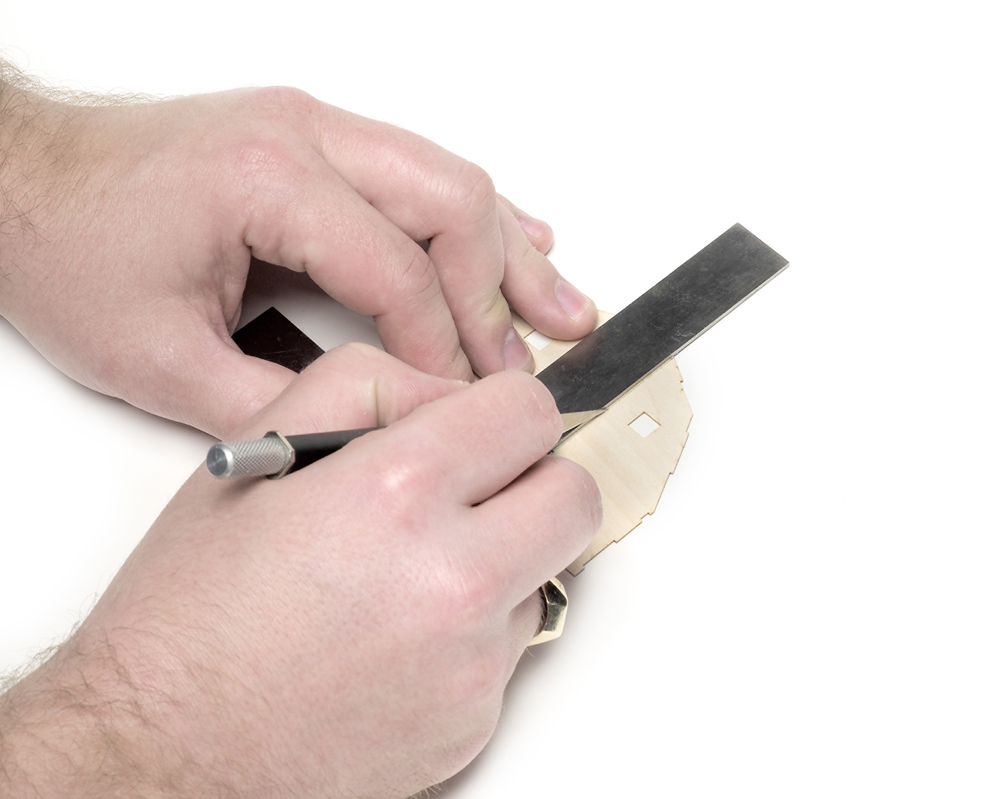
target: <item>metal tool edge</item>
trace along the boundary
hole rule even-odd
[[[650,373],[675,356],[766,285],[789,266],[788,261],[742,225],[736,224],[704,247],[600,327],[591,333],[536,376],[552,391],[561,412],[574,412],[583,408],[608,407]],[[661,299],[657,293],[680,280],[682,289],[690,288],[685,282],[696,283],[710,273],[733,277],[735,267],[745,263],[759,272],[760,282],[752,286],[736,286],[728,289],[736,295],[723,298],[724,306],[712,309],[713,317],[689,333],[681,329],[688,320],[667,320],[661,333],[656,335],[656,342],[681,337],[680,343],[663,352],[639,352],[633,360],[634,366],[615,364],[614,375],[619,389],[613,394],[608,394],[608,381],[589,368],[595,360],[608,360],[599,348],[620,345],[629,325],[635,325],[634,315],[671,305],[674,299],[669,296]],[[702,260],[710,261],[720,250],[725,257],[722,264],[700,265]],[[580,385],[591,385],[591,395],[580,401]],[[567,373],[577,386],[560,385],[559,380]],[[648,320],[651,325],[663,320]],[[732,263],[735,258],[743,259],[737,264]],[[570,430],[563,439],[575,432]]]

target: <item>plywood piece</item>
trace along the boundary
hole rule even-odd
[[[600,530],[582,555],[567,568],[572,575],[578,575],[589,561],[612,543],[619,541],[640,524],[644,517],[654,512],[667,481],[677,464],[686,441],[692,412],[683,389],[681,376],[675,361],[670,359],[609,406],[604,414],[586,425],[555,448],[554,453],[583,465],[593,475],[601,491],[604,507],[604,518]],[[539,350],[527,343],[535,358],[535,375],[577,344],[556,340]],[[644,413],[658,426],[645,437],[629,426]],[[514,327],[524,339],[534,330],[524,320],[515,316]],[[599,325],[611,317],[602,311],[599,315]]]

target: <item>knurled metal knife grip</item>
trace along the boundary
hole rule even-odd
[[[232,478],[265,476],[275,478],[282,477],[337,451],[351,441],[377,428],[367,428],[316,434],[284,436],[276,432],[270,432],[260,439],[255,440],[219,443],[210,449],[206,462],[210,473],[217,477]]]

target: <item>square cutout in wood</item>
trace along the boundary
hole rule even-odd
[[[629,424],[630,428],[643,438],[647,437],[653,432],[661,426],[654,420],[644,412]]]
[[[525,341],[538,351],[540,351],[552,343],[553,339],[535,330],[530,333],[525,337]]]

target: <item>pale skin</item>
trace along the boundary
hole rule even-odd
[[[581,553],[601,522],[600,495],[590,476],[575,464],[547,455],[562,431],[558,413],[545,387],[523,372],[530,358],[510,336],[510,305],[549,336],[576,338],[594,326],[594,305],[563,280],[542,253],[551,245],[551,231],[496,194],[482,170],[409,133],[348,114],[291,90],[251,90],[137,106],[78,108],[5,86],[0,95],[0,311],[58,367],[88,386],[221,436],[255,437],[272,428],[300,432],[389,425],[281,481],[221,482],[198,470],[164,510],[87,619],[50,660],[0,697],[0,793],[14,797],[405,797],[452,775],[474,758],[493,732],[506,683],[539,622],[538,587]],[[240,354],[231,341],[251,254],[308,274],[343,303],[374,316],[389,355],[358,344],[332,350],[299,376]]]
[[[251,257],[308,273],[329,294],[358,312],[374,316],[385,350],[425,372],[465,380],[507,369],[531,370],[530,354],[511,329],[510,305],[545,335],[567,340],[584,336],[597,323],[595,305],[563,279],[543,253],[552,245],[552,231],[497,195],[487,172],[414,134],[347,113],[291,89],[247,90],[140,105],[77,107],[6,88],[0,120],[0,238],[0,312],[61,370],[83,383],[151,411],[222,436],[272,399],[294,378],[290,371],[242,355],[229,337],[237,322]],[[416,242],[430,241],[427,254]]]

